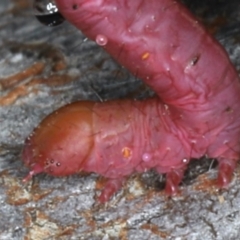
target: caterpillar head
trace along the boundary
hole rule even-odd
[[[24,179],[24,181],[28,181],[34,175],[43,172],[56,176],[64,176],[79,172],[83,167],[89,156],[92,150],[93,145],[92,122],[92,110],[93,102],[77,102],[61,108],[45,118],[29,137],[26,139],[24,148],[22,154],[22,158],[26,166],[30,168],[30,172]]]

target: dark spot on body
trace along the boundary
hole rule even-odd
[[[78,8],[78,4],[73,4],[72,7],[73,10],[77,10]]]
[[[232,112],[232,108],[228,106],[225,110],[225,112],[229,112],[227,113]]]
[[[191,61],[191,65],[194,66],[196,65],[200,58],[200,55],[196,55],[198,56],[193,57]]]

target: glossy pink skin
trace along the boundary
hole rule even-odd
[[[240,88],[239,79],[236,71],[230,62],[225,50],[214,40],[182,5],[173,0],[136,0],[132,1],[124,0],[119,1],[89,0],[57,0],[56,4],[64,17],[82,31],[88,37],[94,41],[100,34],[109,39],[104,47],[115,59],[148,84],[168,106],[173,119],[176,123],[175,134],[182,139],[184,147],[192,150],[192,157],[198,157],[200,152],[210,157],[232,159],[238,160],[240,149],[239,139],[240,133]],[[176,162],[171,159],[167,160]]]
[[[172,129],[176,128],[175,123],[172,119],[168,107],[161,102],[158,97],[142,101],[126,100],[111,101],[103,103],[96,103],[84,101],[76,102],[63,107],[46,117],[27,139],[23,151],[23,159],[26,166],[31,168],[29,175],[23,180],[27,181],[34,175],[38,173],[43,172],[56,176],[64,176],[80,172],[95,172],[109,179],[99,201],[105,202],[117,190],[121,187],[126,177],[136,171],[142,172],[151,168],[155,168],[160,172],[170,172],[172,168],[183,169],[191,157],[192,150],[182,148],[182,139],[177,136]],[[199,158],[203,153],[198,153]]]
[[[108,178],[121,178],[129,175],[136,170],[140,172],[154,167],[159,169],[160,172],[169,172],[173,166],[181,168],[185,165],[185,161],[191,157],[192,151],[182,148],[182,139],[177,137],[171,130],[174,124],[167,108],[158,98],[153,98],[142,101],[126,100],[111,101],[103,103],[98,103],[83,101],[73,103],[63,107],[54,112],[43,120],[26,141],[25,147],[23,153],[23,160],[27,166],[38,164],[43,170],[43,171],[56,176],[63,176],[82,171],[87,172],[96,172]],[[88,109],[87,118],[83,116],[83,109]],[[200,152],[198,158],[203,154]],[[150,156],[148,160],[145,155]],[[172,162],[167,160],[172,158]]]
[[[141,117],[131,117],[131,130],[124,131],[117,127],[129,121],[120,114],[132,114],[134,108],[124,105],[123,110],[116,109],[116,103],[95,104],[93,114],[93,130],[102,132],[94,138],[95,144],[92,153],[82,166],[81,170],[89,172],[96,172],[115,181],[110,181],[105,190],[100,197],[102,201],[106,201],[112,193],[122,185],[122,178],[130,174],[135,170],[140,171],[154,167],[160,172],[167,172],[167,192],[175,192],[178,184],[181,180],[184,170],[190,158],[198,158],[204,155],[218,159],[220,163],[218,181],[221,186],[226,186],[230,181],[232,172],[239,157],[240,151],[239,137],[240,133],[240,85],[238,76],[225,51],[202,27],[184,7],[176,1],[168,0],[136,0],[132,1],[126,0],[117,1],[111,0],[55,0],[62,15],[84,33],[89,39],[95,40],[119,62],[144,81],[156,92],[160,99],[154,100],[161,110],[156,114],[156,107],[152,107],[150,103],[141,103],[137,108],[152,109],[147,111],[141,121],[141,128],[136,127]],[[131,159],[127,162],[120,153],[126,146],[125,153],[132,149]],[[149,162],[141,160],[153,155]],[[148,119],[154,119],[154,124],[150,124]],[[115,119],[111,118],[116,114],[120,117]],[[62,157],[62,162],[67,161],[65,157]],[[117,185],[115,179],[120,179]],[[73,173],[78,171],[79,169],[74,169]],[[146,135],[141,135],[144,130]],[[30,141],[35,141],[33,136]],[[157,134],[154,128],[158,128]],[[38,160],[29,159],[33,162]]]

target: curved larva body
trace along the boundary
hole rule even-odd
[[[237,73],[224,50],[202,27],[182,5],[175,1],[169,0],[138,0],[130,1],[124,0],[120,1],[72,0],[57,0],[56,2],[62,15],[76,26],[88,37],[97,41],[100,35],[105,37],[105,49],[119,62],[152,87],[164,103],[168,104],[173,118],[178,118],[178,123],[182,138],[186,138],[194,145],[193,150],[203,149],[203,153],[209,147],[208,153],[209,157],[217,157],[235,159],[239,159],[240,145],[238,140],[240,135],[240,85]]]
[[[25,147],[23,151],[23,157],[25,164],[31,168],[32,170],[25,180],[39,172],[45,172],[55,176],[63,176],[79,172],[96,172],[109,179],[119,179],[120,181],[135,171],[141,172],[151,168],[155,168],[160,172],[169,172],[173,166],[180,169],[184,167],[191,156],[192,147],[182,148],[182,139],[172,131],[175,127],[167,107],[157,98],[153,98],[142,101],[127,100],[98,103],[84,101],[73,103],[61,108],[45,118],[26,141]],[[203,153],[198,153],[199,158]]]
[[[142,172],[149,169],[154,168],[161,173],[169,173],[169,179],[171,179],[172,170],[179,178],[176,183],[169,182],[168,192],[176,191],[174,189],[181,179],[185,166],[192,157],[198,158],[205,154],[208,154],[208,143],[196,149],[190,140],[190,136],[183,136],[182,130],[179,126],[178,120],[169,110],[168,106],[164,104],[158,98],[148,99],[149,100],[139,101],[127,100],[98,103],[82,101],[73,103],[63,107],[46,117],[27,139],[23,152],[23,158],[24,162],[31,170],[29,174],[24,180],[27,180],[37,173],[44,172],[56,176],[64,176],[80,172],[95,172],[109,179],[109,181],[100,197],[100,201],[104,202],[108,200],[115,191],[120,188],[125,178],[135,171]]]
[[[182,5],[175,1],[169,0],[121,0],[55,0],[61,14],[78,28],[88,37],[102,46],[118,61],[154,89],[160,98],[137,103],[130,101],[106,103],[96,103],[89,107],[88,116],[85,122],[88,126],[87,131],[80,123],[82,117],[71,117],[71,105],[62,109],[60,114],[49,117],[60,122],[55,129],[64,129],[62,137],[69,136],[62,144],[57,144],[62,141],[57,130],[53,130],[52,124],[47,124],[52,121],[47,118],[35,132],[26,145],[24,153],[24,158],[28,165],[32,165],[32,171],[29,176],[41,171],[49,172],[55,175],[63,175],[73,173],[80,170],[89,172],[93,171],[113,180],[106,186],[101,201],[107,200],[115,190],[120,187],[123,178],[135,170],[141,171],[154,167],[160,172],[167,172],[167,188],[169,192],[175,192],[189,158],[199,158],[205,154],[220,161],[218,182],[222,186],[228,185],[236,162],[239,158],[240,150],[239,138],[240,134],[240,85],[238,76],[225,51],[202,27]],[[51,159],[54,153],[62,165],[68,165],[68,170],[50,172],[51,167],[42,166],[45,161]],[[68,127],[60,119],[65,116],[73,121],[77,135],[71,135]],[[49,136],[42,133],[46,131],[53,132],[48,144],[54,148],[42,146]],[[41,158],[31,156],[33,151],[40,154]],[[77,145],[80,139],[84,139],[83,147]],[[83,134],[76,130],[84,128]],[[85,103],[78,103],[82,108]],[[122,156],[130,156],[127,160]],[[89,137],[89,133],[94,134]]]

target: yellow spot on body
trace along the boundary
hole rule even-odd
[[[125,158],[130,158],[132,156],[132,152],[130,148],[126,147],[125,146],[122,150],[122,156]]]
[[[143,52],[142,59],[143,60],[145,60],[149,58],[150,54],[149,52],[145,52],[144,54]]]

